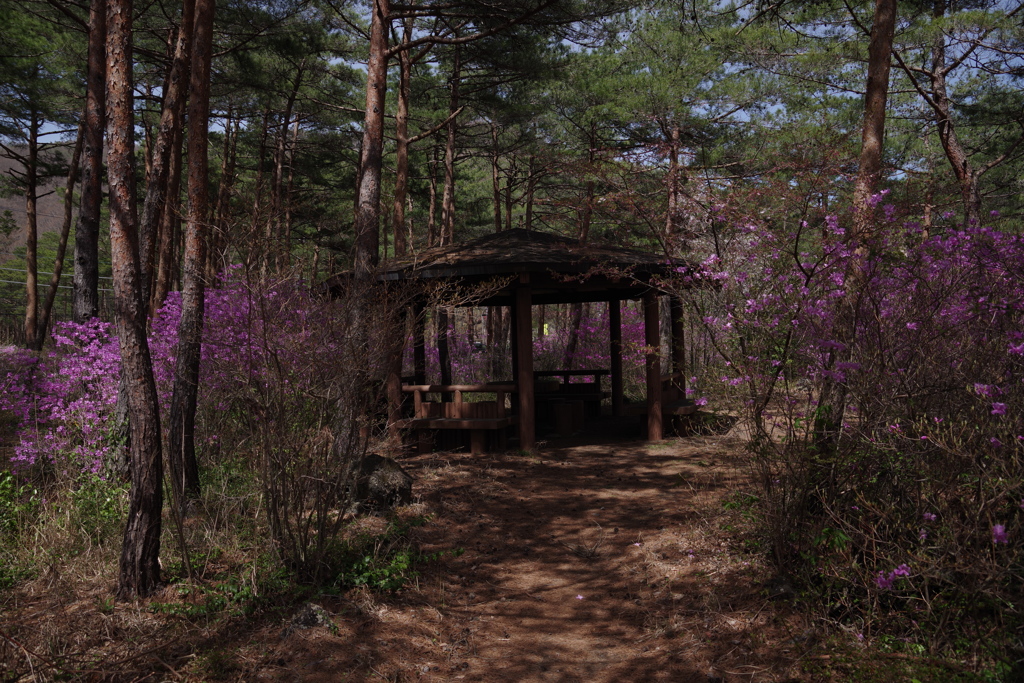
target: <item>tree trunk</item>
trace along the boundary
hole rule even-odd
[[[163,304],[176,276],[178,260],[177,238],[180,222],[180,215],[183,132],[181,125],[174,128],[168,168],[168,186],[161,218],[156,276],[150,310],[156,311]]]
[[[437,157],[438,149],[436,145],[432,148],[431,155],[431,160],[428,165],[429,183],[428,226],[427,224],[428,242],[428,247],[434,247],[437,243],[436,209],[437,201],[437,173],[438,159]]]
[[[199,495],[199,482],[194,443],[194,424],[197,398],[204,312],[205,281],[205,254],[208,213],[208,130],[212,40],[215,0],[196,0],[196,16],[189,91],[188,184],[189,205],[183,268],[182,312],[178,330],[177,357],[168,431],[168,455],[173,489],[179,505]]]
[[[407,250],[407,232],[405,216],[405,207],[408,189],[409,153],[408,124],[412,58],[408,50],[403,50],[398,54],[400,69],[397,107],[396,114],[396,167],[392,222],[395,257],[405,256]],[[413,17],[404,19],[403,42],[408,43],[412,39]]]
[[[208,283],[214,282],[224,261],[224,249],[228,227],[228,216],[235,172],[237,141],[241,121],[232,125],[232,109],[229,105],[226,117],[220,179],[212,231],[209,235],[209,239],[206,278]]]
[[[26,347],[30,349],[37,348],[38,275],[37,262],[37,192],[38,136],[40,124],[37,114],[33,109],[28,126],[28,145],[24,176],[26,219],[26,250],[25,254],[26,272],[26,306],[24,330]]]
[[[525,211],[525,228],[528,232],[532,230],[534,199],[534,194],[536,182],[536,176],[534,171],[535,155],[531,154],[528,159],[527,178],[526,204]]]
[[[367,280],[379,262],[379,242],[380,186],[383,150],[383,130],[387,76],[387,36],[390,19],[389,0],[374,0],[372,10],[369,57],[367,67],[367,81],[363,139],[360,160],[357,209],[354,222],[355,234],[354,273],[356,280]]]
[[[455,213],[455,166],[456,120],[454,116],[458,109],[459,97],[459,87],[461,76],[461,49],[457,44],[454,49],[454,58],[450,86],[449,112],[452,117],[447,126],[447,137],[445,151],[445,182],[442,203],[442,226],[440,242],[441,246],[453,244]]]
[[[160,584],[159,558],[162,502],[162,467],[158,402],[146,332],[146,315],[141,293],[134,168],[134,144],[131,25],[132,21],[132,0],[107,0],[107,100],[108,180],[110,204],[110,234],[115,316],[129,409],[131,461],[131,485],[128,516],[119,564],[117,596],[127,599],[148,595]]]
[[[84,143],[82,171],[82,197],[75,233],[75,246],[72,313],[74,321],[81,323],[99,314],[98,282],[98,242],[102,197],[103,138],[105,125],[105,86],[106,0],[92,0],[90,8]]]
[[[46,338],[53,306],[59,287],[64,264],[68,239],[73,218],[73,204],[74,188],[77,181],[83,145],[84,124],[84,118],[79,126],[74,149],[68,172],[65,190],[64,205],[64,217],[52,273],[45,301],[39,312],[34,350],[41,350]]]
[[[283,217],[285,198],[284,170],[288,153],[288,137],[291,131],[291,120],[295,102],[304,74],[304,65],[300,65],[289,93],[279,127],[274,156],[274,168],[272,173],[270,210],[266,225],[267,254],[264,275],[269,268],[269,264],[272,260],[275,271],[280,272],[285,260],[283,252]]]
[[[868,77],[864,105],[864,116],[862,128],[862,147],[853,197],[854,209],[854,221],[852,239],[860,240],[870,235],[871,220],[873,213],[867,202],[875,192],[882,172],[886,111],[892,47],[896,15],[896,0],[877,0],[869,47]]]
[[[666,216],[664,243],[667,248],[671,250],[674,245],[674,239],[679,233],[680,215],[679,217],[680,207],[679,197],[681,184],[679,180],[680,170],[679,159],[681,131],[679,124],[672,124],[669,134],[669,169],[667,179],[668,205]]]
[[[293,220],[293,203],[295,172],[295,161],[299,135],[301,114],[296,116],[293,124],[292,135],[288,150],[288,176],[284,191],[284,212],[281,239],[283,261],[278,268],[288,269],[291,265],[291,239]]]
[[[852,357],[852,345],[856,338],[858,311],[867,276],[866,271],[867,247],[864,241],[872,236],[872,211],[867,202],[877,185],[882,168],[884,145],[884,131],[891,51],[896,17],[896,0],[877,0],[869,47],[868,77],[865,97],[860,164],[854,192],[854,227],[845,238],[854,250],[847,264],[845,282],[846,292],[838,304],[834,336],[839,345],[827,361],[831,369]],[[822,382],[815,419],[814,441],[822,454],[834,451],[845,414],[848,396],[846,383],[828,374]],[[763,430],[759,419],[755,427]]]
[[[155,286],[155,273],[159,268],[156,245],[160,240],[159,232],[164,225],[162,218],[167,203],[169,186],[169,176],[175,136],[181,128],[187,86],[189,79],[189,56],[191,52],[195,5],[196,0],[184,0],[181,21],[170,68],[165,85],[162,109],[143,209],[140,236],[140,258],[143,293],[143,300],[149,305]],[[153,301],[162,302],[162,298],[153,297]]]
[[[499,154],[497,124],[493,121],[491,124],[492,148],[491,160],[492,174],[492,185],[493,207],[495,233],[502,231],[501,201],[500,177]]]
[[[980,175],[971,162],[959,139],[950,114],[951,105],[948,96],[945,33],[937,30],[933,43],[931,69],[929,73],[932,95],[931,104],[940,141],[946,156],[958,181],[964,213],[964,227],[979,226],[981,213],[981,198],[979,188]],[[947,0],[936,0],[934,14],[936,19],[943,17],[947,10]]]

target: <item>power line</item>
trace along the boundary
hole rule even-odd
[[[18,269],[12,268],[0,267],[0,270],[4,270],[8,271],[24,273],[24,269]],[[49,272],[37,271],[37,275],[53,275],[53,273]],[[99,279],[105,279],[112,280],[113,278],[109,276],[98,276]],[[61,278],[70,274],[68,273],[62,273]]]
[[[23,281],[18,281],[0,280],[0,283],[12,284],[16,284],[24,286],[27,284]],[[37,283],[37,287],[48,287],[50,283]],[[58,288],[73,289],[73,286],[63,285],[58,285]],[[98,292],[113,292],[113,289],[97,289]]]

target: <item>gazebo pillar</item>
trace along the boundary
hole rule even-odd
[[[388,432],[392,435],[399,434],[398,423],[401,418],[402,394],[402,384],[401,377],[405,344],[405,332],[403,328],[402,340],[390,353],[388,359],[388,367],[386,381],[386,389],[388,408]]]
[[[517,380],[519,403],[519,427],[520,449],[531,450],[535,443],[535,399],[534,392],[532,328],[532,290],[528,274],[523,274],[516,289],[514,310],[517,366]]]
[[[660,441],[663,435],[662,424],[662,410],[660,354],[660,313],[659,300],[656,292],[652,290],[643,295],[643,300],[645,323],[645,344],[647,348],[646,361],[646,374],[648,437],[648,441]]]
[[[622,360],[621,299],[608,300],[609,322],[610,356],[611,392],[612,406],[612,415],[616,417],[622,416],[624,411],[624,400]]]
[[[423,385],[428,383],[426,373],[426,354],[425,331],[425,307],[421,304],[415,304],[413,311],[414,320],[413,343],[413,353],[415,384]]]
[[[675,383],[681,393],[681,398],[685,398],[686,385],[687,381],[686,376],[685,323],[683,300],[677,296],[670,296],[672,365],[672,374],[679,373],[681,377]]]

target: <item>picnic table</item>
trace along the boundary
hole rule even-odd
[[[404,393],[413,393],[413,417],[401,420],[398,427],[416,430],[421,451],[432,446],[434,430],[454,430],[469,432],[471,453],[476,454],[486,452],[488,432],[493,432],[499,448],[504,447],[506,428],[517,423],[517,416],[511,415],[506,405],[506,397],[517,390],[515,384],[500,384],[446,385],[406,385],[401,388]],[[495,394],[495,400],[465,401],[465,395],[474,393]],[[427,400],[430,394],[448,394],[452,396],[451,402],[433,401]]]

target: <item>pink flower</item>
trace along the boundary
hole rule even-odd
[[[992,533],[993,543],[997,544],[1001,543],[1005,544],[1008,543],[1008,535],[1004,525],[998,524],[992,527]]]
[[[991,415],[1006,415],[1006,404],[999,402],[995,402],[992,404]]]

